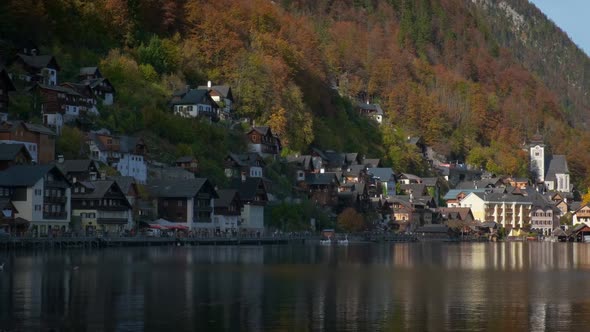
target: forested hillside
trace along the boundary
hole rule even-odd
[[[495,36],[501,45],[512,50],[513,55],[529,69],[539,76],[553,91],[557,93],[560,101],[568,114],[568,119],[572,125],[588,128],[587,118],[590,113],[590,60],[586,54],[570,40],[564,32],[552,22],[537,8],[526,0],[493,0],[472,0],[483,10]]]
[[[571,128],[567,121],[583,117],[586,103],[583,95],[575,92],[565,95],[566,84],[547,85],[540,77],[551,79],[563,68],[554,63],[551,76],[535,75],[526,68],[537,69],[521,60],[530,57],[529,51],[506,42],[492,26],[493,20],[470,1],[440,0],[282,0],[219,0],[215,1],[183,0],[11,0],[0,3],[1,56],[7,61],[21,41],[31,39],[58,58],[62,68],[62,81],[74,76],[78,67],[98,64],[106,77],[117,87],[118,101],[114,107],[102,110],[97,125],[128,133],[143,132],[174,142],[177,150],[189,151],[213,165],[222,158],[222,152],[236,147],[237,137],[222,126],[182,120],[172,116],[167,104],[172,92],[186,85],[201,85],[208,80],[231,85],[237,100],[237,115],[270,125],[281,136],[287,151],[305,151],[311,145],[381,157],[398,170],[420,171],[420,157],[406,142],[407,135],[422,136],[428,144],[451,159],[465,160],[497,173],[527,175],[527,158],[520,145],[539,129],[555,153],[567,154],[574,179],[585,186],[590,183],[587,173],[590,156],[578,152],[590,149],[590,134],[580,128]],[[367,101],[380,104],[386,113],[385,123],[379,127],[356,115],[353,104]],[[22,103],[14,108],[17,116],[33,116]],[[554,57],[544,57],[541,61],[559,61]],[[570,82],[574,76],[559,79]]]

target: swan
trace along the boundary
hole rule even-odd
[[[348,245],[349,243],[347,235],[345,235],[345,239],[338,240],[338,245]]]

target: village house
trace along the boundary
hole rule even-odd
[[[265,226],[264,221],[264,209],[269,200],[266,182],[261,178],[243,176],[239,179],[233,179],[230,183],[229,187],[232,189],[236,189],[242,205],[241,214],[240,232],[254,234],[262,234]]]
[[[7,120],[8,111],[9,103],[9,93],[16,90],[16,89],[10,77],[4,67],[0,63],[0,113],[3,121]]]
[[[447,207],[452,208],[460,207],[461,201],[468,195],[473,192],[485,193],[486,189],[484,188],[477,189],[450,189],[443,197],[443,199],[446,203]]]
[[[25,82],[38,82],[45,85],[54,86],[58,84],[58,72],[60,71],[60,67],[55,59],[52,55],[37,55],[38,49],[33,49],[31,50],[27,50],[27,53],[19,53],[13,65],[16,71],[13,75],[13,79],[18,79]]]
[[[396,176],[397,180],[400,184],[417,184],[422,183],[422,179],[418,176],[412,174],[406,173],[401,173]]]
[[[193,156],[183,156],[179,158],[175,161],[175,162],[176,167],[179,167],[192,173],[198,173],[198,160]]]
[[[217,103],[218,107],[221,111],[219,114],[222,120],[227,120],[231,119],[231,112],[234,100],[233,99],[233,95],[230,87],[226,85],[212,85],[212,81],[208,81],[207,86],[198,86],[198,89],[207,90],[212,99]]]
[[[68,88],[76,92],[80,95],[78,104],[79,108],[79,116],[86,115],[93,115],[98,116],[99,114],[97,107],[97,98],[90,86],[84,84],[78,83],[73,83],[68,82],[60,84],[60,86]]]
[[[30,154],[26,148],[23,144],[0,144],[0,171],[4,170],[10,167],[18,165],[28,165],[32,164],[32,158]]]
[[[265,126],[260,126],[256,127],[252,127],[246,134],[248,139],[248,143],[249,151],[259,153],[263,158],[270,157],[274,157],[280,154],[282,148],[279,137],[272,133],[271,127]]]
[[[137,221],[146,219],[142,212],[139,205],[141,197],[140,196],[140,185],[137,184],[135,178],[128,176],[113,176],[107,178],[110,180],[114,180],[124,194],[132,209],[133,219]],[[145,194],[145,188],[144,191]]]
[[[18,211],[14,205],[9,197],[0,196],[0,209],[3,213],[0,213],[0,228],[12,234],[16,234],[20,235],[24,233],[28,226],[28,222],[24,221],[20,223],[17,220],[16,215]],[[20,217],[19,221],[23,219]]]
[[[369,102],[365,103],[359,103],[357,106],[360,115],[364,116],[371,119],[375,120],[378,124],[382,124],[384,115],[384,113],[382,109],[379,104],[371,104]]]
[[[396,228],[403,232],[412,232],[418,227],[428,224],[432,224],[434,216],[433,210],[436,206],[432,198],[428,196],[424,197],[414,197],[413,195],[405,196],[398,195],[398,196],[388,198],[387,200],[391,205],[393,218],[392,219]]]
[[[306,173],[320,173],[324,169],[322,165],[322,159],[319,157],[315,157],[311,155],[304,155],[294,154],[286,157],[286,162],[291,165],[296,169],[297,174],[297,178],[301,178],[304,179]]]
[[[559,226],[559,215],[560,211],[553,205],[540,201],[534,203],[531,209],[531,230],[536,231],[543,235],[548,236],[552,235],[552,231]]]
[[[0,124],[0,143],[19,144],[24,144],[32,158],[33,163],[42,164],[47,164],[54,161],[55,157],[55,133],[49,129],[43,126],[19,121],[7,121]]]
[[[237,178],[245,175],[248,177],[254,177],[259,178],[263,177],[263,170],[266,165],[263,158],[257,152],[252,152],[248,153],[240,154],[229,153],[224,160],[225,175],[229,178]]]
[[[213,215],[214,199],[219,198],[214,188],[207,178],[195,178],[194,179],[172,180],[155,180],[150,182],[147,186],[150,197],[156,201],[157,211],[158,217],[174,223],[181,223],[190,230],[203,230],[212,232],[214,228]]]
[[[335,207],[338,203],[338,189],[340,186],[340,181],[335,173],[329,172],[316,174],[314,173],[306,174],[305,180],[300,182],[298,186],[307,197],[313,202],[321,206]]]
[[[133,221],[132,208],[125,195],[114,180],[98,180],[96,181],[78,181],[72,185],[72,217],[74,220],[78,219],[81,227],[85,230],[87,234],[96,231],[107,232],[113,234],[118,234],[133,227]]]
[[[16,216],[29,224],[29,228],[34,235],[45,236],[51,234],[62,233],[69,230],[71,205],[71,196],[70,183],[55,165],[17,165],[0,172],[0,193],[4,199],[10,199],[17,211]]]
[[[113,104],[116,91],[114,87],[107,78],[104,78],[101,73],[97,67],[84,67],[80,69],[78,78],[81,84],[87,86],[92,92],[94,96],[99,98],[102,100],[102,104],[106,106]]]
[[[349,182],[345,183],[342,183],[339,188],[338,193],[339,206],[342,208],[350,207],[354,207],[358,211],[364,212],[369,210],[371,203],[366,183],[364,182]]]
[[[460,202],[460,207],[471,208],[475,219],[481,222],[495,222],[500,224],[504,227],[513,228],[522,228],[525,224],[529,224],[531,220],[531,213],[532,203],[531,198],[523,195],[518,195],[503,193],[486,193],[472,192]]]
[[[90,159],[72,160],[66,160],[60,155],[55,165],[59,168],[69,181],[73,182],[73,183],[81,181],[94,181],[98,180],[99,176],[99,167],[96,161]]]
[[[590,226],[590,204],[586,204],[581,206],[572,213],[572,224],[575,225],[579,223],[583,223]]]
[[[242,222],[241,215],[241,211],[243,207],[243,204],[238,193],[238,190],[234,189],[221,189],[217,191],[219,198],[214,200],[214,206],[213,221],[215,229],[221,232],[238,232]]]
[[[40,103],[42,116],[44,125],[55,129],[59,135],[64,124],[72,121],[80,116],[82,100],[82,96],[77,92],[66,86],[53,86],[41,84],[36,84],[32,91],[40,96]]]
[[[147,151],[146,146],[143,139],[129,136],[120,136],[112,135],[106,130],[89,132],[87,142],[89,146],[91,159],[103,162],[116,169],[122,176],[132,176],[141,184],[145,184],[147,180],[147,165],[144,157]]]
[[[367,173],[371,179],[370,183],[375,186],[372,194],[377,196],[382,195],[386,197],[391,197],[396,195],[396,177],[394,171],[390,168],[368,168]]]
[[[442,207],[438,208],[438,212],[441,218],[441,221],[448,224],[448,222],[459,222],[464,224],[469,225],[473,224],[475,220],[470,208],[459,208],[461,207],[447,208]]]
[[[186,91],[174,94],[171,104],[174,112],[174,114],[187,118],[206,117],[214,121],[216,121],[219,117],[217,104],[215,102],[211,97],[207,89],[189,89]]]

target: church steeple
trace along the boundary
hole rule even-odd
[[[530,159],[530,170],[533,174],[537,183],[541,183],[544,182],[545,172],[545,146],[543,136],[540,134],[538,128],[537,131],[533,136],[530,141],[529,147]]]

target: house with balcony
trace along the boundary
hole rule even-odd
[[[241,208],[241,217],[240,232],[252,234],[261,234],[264,230],[264,209],[269,200],[266,182],[262,178],[254,177],[242,177],[231,180],[229,187],[236,190],[239,196],[242,207]]]
[[[73,182],[73,183],[81,181],[95,181],[99,179],[99,166],[97,162],[93,160],[89,159],[71,160],[67,160],[63,159],[63,156],[59,156],[57,162],[55,163],[69,181]]]
[[[107,78],[103,77],[98,67],[84,67],[80,69],[78,77],[80,84],[85,86],[89,88],[92,92],[93,96],[97,98],[102,100],[102,105],[108,106],[113,104],[116,91],[114,87]]]
[[[384,115],[384,113],[382,109],[379,104],[371,104],[369,102],[365,103],[359,103],[357,106],[358,111],[360,115],[371,119],[375,121],[379,124],[382,124]]]
[[[263,157],[272,157],[277,156],[280,152],[282,148],[279,137],[273,133],[270,127],[266,126],[260,126],[256,127],[252,127],[246,134],[248,139],[248,143],[249,151],[259,153]]]
[[[532,198],[527,195],[503,193],[485,192],[472,192],[461,201],[460,207],[471,208],[474,218],[481,222],[494,222],[500,224],[506,228],[521,228],[525,225],[531,223],[531,210],[533,206]]]
[[[219,112],[217,103],[212,99],[207,89],[190,89],[174,94],[171,103],[175,115],[188,118],[206,117],[213,121],[217,121],[219,118]]]
[[[299,181],[298,186],[303,194],[304,192],[308,198],[313,202],[321,206],[335,207],[338,203],[338,193],[341,182],[336,173],[330,172],[324,173],[312,173],[306,174],[304,181]]]
[[[231,112],[234,101],[232,91],[230,86],[226,85],[212,85],[212,81],[208,81],[207,86],[198,86],[198,89],[208,90],[211,97],[217,104],[220,110],[219,115],[222,120],[227,120],[231,119]]]
[[[143,139],[134,137],[112,135],[105,130],[90,132],[86,140],[89,147],[91,159],[105,163],[114,168],[123,176],[132,176],[141,184],[145,184],[147,180],[147,165],[144,157],[147,151],[147,149]]]
[[[243,175],[250,177],[263,177],[263,171],[266,164],[263,158],[257,153],[252,152],[248,153],[240,154],[229,153],[224,160],[225,175],[229,178],[239,178]]]
[[[10,167],[17,165],[28,165],[32,164],[32,158],[30,154],[26,148],[23,144],[0,144],[0,171],[4,170]]]
[[[220,198],[219,197],[213,186],[207,178],[196,178],[192,179],[168,180],[157,180],[151,181],[147,186],[150,196],[155,202],[158,217],[171,222],[180,223],[184,225],[190,230],[204,230],[212,232],[215,228],[213,221],[213,215],[214,199]]]
[[[96,181],[81,181],[75,182],[72,186],[72,218],[79,218],[82,228],[89,233],[96,231],[107,232],[113,234],[118,234],[124,231],[133,228],[133,219],[132,208],[124,193],[115,181],[111,180],[98,180]]]
[[[47,164],[53,162],[55,158],[55,133],[50,129],[41,125],[33,124],[20,121],[8,121],[0,123],[0,143],[17,144],[24,144],[32,158],[33,163],[40,164]]]
[[[221,189],[217,191],[219,198],[214,200],[214,206],[213,221],[215,229],[223,233],[230,232],[238,232],[240,227],[242,224],[241,211],[242,213],[243,204],[241,200],[237,189]]]
[[[29,229],[33,234],[41,236],[63,232],[69,230],[71,205],[71,194],[70,183],[59,169],[54,165],[17,165],[0,172],[0,192],[3,198],[10,199],[17,212],[15,216],[29,223]]]
[[[40,83],[45,85],[54,86],[58,84],[58,72],[60,71],[60,67],[53,55],[37,55],[36,49],[26,53],[18,53],[13,65],[16,71],[17,72],[12,73],[14,79],[18,79],[25,82],[26,84],[31,83]]]

